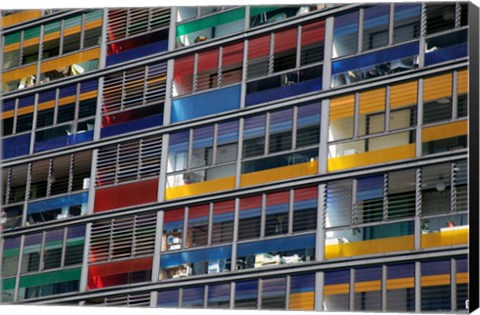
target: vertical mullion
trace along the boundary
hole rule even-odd
[[[457,103],[458,97],[457,93],[458,81],[458,71],[454,71],[452,75],[453,82],[452,83],[452,106],[451,111],[452,109],[452,116],[451,114],[452,120],[454,120],[458,118],[458,101]]]
[[[30,198],[31,183],[32,171],[32,163],[28,163],[27,173],[26,186],[25,193],[25,197],[23,203],[22,225],[23,226],[27,225],[26,224],[28,212],[27,211],[28,207],[28,202]]]
[[[236,270],[237,254],[237,243],[238,239],[239,221],[239,211],[240,199],[235,197],[234,212],[233,234],[232,252],[231,263],[231,271],[235,271]],[[231,303],[231,308],[233,307],[233,303]],[[233,300],[234,296],[230,298]]]
[[[386,265],[382,265],[382,272],[381,291],[381,308],[382,312],[386,312],[387,310],[387,267]]]
[[[79,288],[79,291],[82,292],[87,290],[88,276],[88,272],[89,250],[91,237],[92,223],[90,222],[86,224],[85,235],[85,240],[84,245],[83,256],[81,272],[81,276]]]
[[[351,268],[350,271],[350,279],[349,288],[350,286],[349,295],[349,310],[350,312],[354,311],[355,305],[354,306],[355,296],[355,269]]]
[[[46,191],[46,195],[48,198],[51,194],[51,187],[54,180],[54,178],[53,171],[54,173],[53,166],[54,158],[50,158],[49,161],[47,177],[47,184]]]
[[[389,35],[388,42],[388,46],[390,46],[393,44],[394,22],[394,3],[390,3],[389,17],[389,29],[388,33]]]
[[[135,257],[135,253],[137,245],[137,240],[135,236],[137,228],[138,215],[134,215],[132,219],[131,229],[132,231],[132,238],[131,243],[130,256],[131,258]]]
[[[315,282],[314,303],[314,310],[317,311],[322,311],[324,310],[323,306],[324,302],[324,296],[323,298],[324,292],[323,294],[324,288],[324,273],[325,272],[321,271],[315,273]]]
[[[363,48],[363,26],[364,14],[364,10],[365,9],[361,8],[359,10],[359,18],[357,44],[357,53],[358,53],[362,52]]]
[[[185,249],[186,247],[187,232],[188,226],[188,222],[189,208],[187,205],[184,210],[184,221],[183,226],[184,226],[182,238],[182,249]]]
[[[385,111],[384,128],[384,132],[390,131],[390,101],[391,89],[390,85],[388,85],[386,86],[385,95]]]
[[[326,202],[325,198],[326,192],[326,184],[325,183],[318,185],[317,212],[317,223],[316,238],[315,261],[323,261],[325,257],[325,240],[326,236],[325,234],[326,212]]]
[[[34,108],[32,120],[32,130],[31,137],[30,141],[29,154],[34,154],[34,149],[36,134],[37,123],[38,113],[38,109],[39,95],[40,94],[36,93],[34,99]]]
[[[291,149],[295,150],[297,145],[296,146],[297,141],[297,137],[298,119],[298,106],[294,106],[293,108],[292,127],[292,144]]]
[[[162,238],[163,231],[164,211],[158,211],[156,219],[156,227],[155,236],[156,234],[154,249],[152,272],[152,276],[151,281],[154,282],[158,282],[160,278],[160,264],[162,252],[161,254],[162,243],[163,237]],[[156,300],[155,302],[154,306],[156,306]],[[156,299],[156,294],[154,298]]]
[[[240,118],[239,121],[238,145],[237,156],[236,160],[235,181],[235,188],[240,188],[241,181],[242,165],[243,144],[244,123],[244,118]]]
[[[81,17],[81,24],[80,41],[80,50],[82,50],[84,49],[85,31],[85,25],[86,19],[85,14],[82,14]]]
[[[42,24],[40,27],[39,49],[38,54],[39,56],[37,61],[36,62],[37,66],[36,73],[35,81],[35,85],[39,85],[40,84],[41,64],[43,57],[44,34],[44,32],[45,26]]]
[[[418,261],[416,262],[415,263],[415,312],[417,313],[421,311],[421,265],[419,261]]]
[[[257,308],[258,310],[262,309],[262,297],[263,283],[263,279],[258,279],[258,283],[257,298]]]
[[[81,85],[82,84],[78,83],[76,85],[75,101],[75,105],[74,120],[72,126],[72,134],[74,134],[77,132],[78,128],[78,123],[80,107],[80,97]]]
[[[221,87],[222,85],[222,71],[223,53],[223,47],[219,47],[218,51],[218,55],[217,74],[217,87]]]
[[[68,225],[67,227],[63,229],[64,234],[63,237],[61,260],[61,262],[60,266],[63,268],[65,264],[66,253],[67,241],[68,240],[67,236],[67,232],[69,228]]]
[[[54,115],[53,124],[55,127],[58,123],[58,113],[60,108],[59,101],[60,89],[58,88],[56,89],[55,90],[55,98],[54,103],[55,101],[54,110]]]
[[[456,184],[455,186],[456,180],[456,163],[454,162],[450,164],[451,168],[450,173],[451,173],[450,180],[450,192],[451,196],[450,197],[451,203],[450,212],[455,214],[457,207],[456,208],[457,203],[457,197]]]
[[[388,192],[389,182],[389,178],[388,173],[385,173],[383,176],[383,201],[383,221],[388,221],[389,207]]]
[[[65,21],[63,18],[61,21],[60,29],[61,27],[60,32],[59,49],[59,56],[62,56],[63,54],[64,35],[65,29]]]
[[[40,253],[39,262],[39,267],[37,271],[35,272],[40,272],[44,270],[44,265],[45,249],[46,233],[44,230],[42,233],[42,237]]]
[[[14,292],[14,296],[13,300],[16,301],[18,300],[19,291],[20,277],[21,271],[21,267],[23,264],[23,254],[25,243],[25,235],[22,235],[20,241],[19,256],[16,276],[15,288]]]
[[[353,123],[354,131],[354,136],[353,134],[354,139],[358,138],[359,117],[359,105],[360,93],[356,92],[354,98],[354,119]]]
[[[416,138],[416,157],[421,157],[422,155],[422,133],[423,111],[423,86],[424,82],[423,79],[419,79],[418,81],[418,85],[417,92],[418,90],[417,105],[417,116],[416,135],[415,140]]]
[[[260,237],[262,240],[265,236],[265,232],[266,214],[266,194],[262,194],[262,202],[261,217],[260,236]]]
[[[414,249],[419,250],[421,246],[421,218],[420,218],[422,211],[422,197],[421,192],[422,178],[421,169],[417,167],[416,172],[416,178],[415,201],[415,206],[414,239]]]
[[[198,76],[198,65],[199,53],[195,53],[194,56],[194,62],[193,75],[192,92],[193,93],[197,92]]]
[[[230,294],[229,309],[234,309],[235,296],[236,282],[234,281],[233,280],[230,284]],[[233,268],[232,269],[233,271]]]
[[[161,160],[160,167],[159,186],[157,194],[157,202],[161,202],[165,200],[165,191],[167,188],[167,173],[168,157],[169,135],[170,134],[163,134],[162,137]]]
[[[218,130],[219,128],[218,123],[216,123],[212,126],[214,126],[214,135],[213,139],[212,156],[212,165],[216,165],[217,164],[216,160],[217,162],[218,140]]]
[[[450,291],[451,303],[451,311],[456,311],[457,290],[456,287],[456,261],[453,257],[450,260],[451,269],[450,270],[450,285],[451,293]]]
[[[15,99],[14,110],[14,117],[12,131],[12,135],[16,135],[17,134],[17,130],[18,116],[19,116],[18,111],[19,98],[17,98]],[[33,129],[33,124],[32,123],[32,128],[30,131],[31,134]],[[3,124],[3,119],[2,121],[2,126]],[[4,54],[0,54],[0,56],[2,55]]]
[[[269,154],[270,135],[270,121],[271,113],[269,112],[267,112],[265,116],[265,134],[264,139],[265,137],[264,155],[265,156]]]
[[[211,245],[212,240],[212,236],[213,218],[213,211],[214,203],[210,201],[209,206],[208,224],[207,233],[207,245]]]
[[[423,68],[425,59],[425,49],[426,45],[425,41],[427,21],[426,14],[426,3],[422,3],[421,6],[421,15],[420,26],[419,47],[418,68]]]
[[[204,295],[203,308],[207,308],[208,304],[208,296],[209,286],[207,283],[204,287]]]
[[[302,25],[298,25],[297,30],[297,37],[296,44],[297,42],[296,53],[296,68],[299,68],[301,65],[301,41],[302,29]]]
[[[352,179],[352,201],[351,224],[355,226],[358,224],[357,202],[357,183],[358,185],[357,179]]]
[[[241,92],[240,101],[240,107],[242,110],[245,106],[246,91],[247,87],[246,80],[247,82],[248,68],[248,62],[247,60],[248,56],[248,52],[249,40],[246,40],[242,43],[244,43],[243,51],[242,68]],[[249,7],[248,5],[247,8]]]
[[[331,83],[331,79],[332,65],[331,61],[333,53],[333,45],[334,23],[334,17],[330,17],[325,20],[325,31],[324,29],[325,34],[324,41],[324,53],[322,77],[322,90],[330,89]]]
[[[193,151],[193,134],[194,130],[195,129],[191,128],[189,130],[189,140],[188,147],[187,164],[187,170],[190,170],[191,168],[192,157]]]
[[[290,306],[290,298],[291,280],[291,275],[287,275],[286,278],[286,283],[285,306],[285,310],[289,310]]]
[[[289,196],[288,215],[288,234],[292,234],[293,232],[293,228],[294,210],[294,189],[290,189],[289,192]]]
[[[274,71],[274,51],[275,33],[270,33],[270,52],[268,66],[268,73],[269,75],[273,73]]]

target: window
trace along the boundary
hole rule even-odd
[[[250,173],[279,167],[312,162],[316,160],[318,156],[318,141],[315,141],[319,135],[320,109],[320,104],[315,103],[277,111],[273,111],[267,114],[249,116],[244,119],[243,144],[243,150],[242,154],[244,161],[242,164],[242,174]],[[297,113],[295,121],[293,114],[295,111]],[[294,137],[293,130],[296,129],[296,137]],[[265,126],[269,126],[268,131]]]
[[[438,260],[434,261],[426,261],[421,263],[421,311],[451,311],[451,287],[450,268],[451,270],[450,260]]]
[[[227,7],[225,11],[220,13],[210,15],[191,21],[183,23],[185,19],[196,17],[197,13],[195,8],[181,8],[178,12],[177,21],[182,20],[181,24],[176,25],[177,46],[187,46],[214,38],[218,38],[244,30],[245,7],[230,9],[232,7]],[[210,13],[212,8],[200,8],[199,15]],[[213,9],[214,12],[219,10],[217,9]]]
[[[157,299],[157,307],[166,308],[177,308],[179,304],[179,297],[180,289],[176,288],[177,289],[163,290],[158,292]]]
[[[357,44],[359,13],[357,12],[349,13],[335,17],[334,22],[333,49],[333,58],[340,57],[353,54],[357,52]]]
[[[420,23],[422,7],[421,4],[394,3],[394,20],[393,39],[393,43],[397,43],[405,41],[412,39],[418,38],[420,33]]]
[[[355,268],[354,299],[354,311],[380,311],[382,307],[381,299],[382,293],[381,285],[382,279],[382,266],[377,266],[373,267]]]
[[[253,238],[257,238],[260,236],[261,228],[262,204],[262,195],[247,197],[240,198],[239,215],[239,223],[238,240],[241,240]]]
[[[386,310],[389,312],[414,312],[415,308],[415,289],[414,291],[415,283],[415,267],[414,263],[404,263],[398,264],[387,265],[387,269],[386,286],[387,290],[386,295]]]
[[[101,29],[101,20],[103,16],[103,10],[89,11],[82,14],[69,17],[57,21],[51,22],[6,35],[4,51],[6,57],[4,61],[4,69],[31,64],[39,60],[50,60],[42,62],[40,70],[41,74],[40,78],[36,78],[37,65],[33,64],[29,66],[22,67],[20,72],[15,70],[3,72],[4,81],[3,90],[7,92],[16,90],[87,72],[97,68],[99,55],[99,48],[87,49],[100,45]],[[44,40],[40,43],[39,37]],[[43,34],[40,33],[43,26]]]
[[[250,28],[277,22],[295,16],[300,16],[316,10],[321,10],[325,5],[320,4],[316,5],[290,6],[250,6]]]
[[[364,51],[381,47],[387,46],[389,42],[389,23],[390,5],[384,5],[377,5],[372,7],[368,7],[363,9],[363,33],[362,50]]]
[[[207,308],[213,308],[228,309],[230,304],[230,283],[221,283],[219,284],[208,285]]]
[[[345,269],[343,270],[338,270],[326,271],[324,274],[324,304],[323,306],[325,311],[350,311],[350,270]]]
[[[172,93],[173,97],[180,96],[230,85],[240,83],[242,79],[243,48],[245,43],[239,42],[213,49],[201,51],[194,56],[191,55],[175,59],[173,87]]]
[[[234,309],[257,309],[258,302],[258,281],[256,278],[255,280],[239,281],[235,283],[235,304]]]
[[[309,230],[315,230],[317,226],[317,215],[318,193],[318,188],[315,186],[311,187],[295,189],[293,195],[294,202],[293,205],[293,233],[297,232]]]
[[[314,311],[315,291],[315,274],[296,274],[291,276],[290,277],[290,287],[288,309],[292,310]]]
[[[265,229],[265,236],[270,236],[288,233],[289,227],[289,202],[290,196],[289,191],[283,191],[285,192],[272,193],[266,194]]]
[[[21,236],[14,237],[6,237],[2,239],[2,258],[1,279],[0,279],[2,286],[1,294],[2,302],[13,302],[14,298],[16,282],[16,278],[18,267],[20,251]]]
[[[152,137],[106,146],[99,149],[96,180],[97,187],[104,186],[113,185],[125,182],[158,176],[160,171],[160,159],[162,143],[161,137]]]
[[[181,249],[183,248],[184,214],[184,209],[176,209],[164,212],[163,226],[162,247],[162,251],[168,251]]]
[[[193,184],[206,181],[235,176],[235,163],[237,154],[238,140],[238,121],[227,121],[212,125],[208,125],[174,133],[170,135],[168,166],[167,189],[173,187]]]
[[[330,171],[369,164],[375,161],[387,162],[389,159],[382,155],[387,152],[397,152],[390,157],[396,159],[413,158],[415,146],[416,106],[417,82],[408,82],[383,88],[365,91],[356,94],[339,97],[330,100],[329,135],[329,163],[328,167]],[[386,118],[386,93],[389,89],[389,114]],[[345,141],[352,138],[357,140],[351,141]],[[365,160],[358,157],[365,156]],[[380,135],[374,138],[375,133]],[[385,131],[390,131],[387,135]],[[355,111],[359,114],[354,115]]]
[[[280,278],[267,278],[261,280],[261,286],[262,290],[261,295],[262,298],[261,303],[262,309],[279,310],[285,310],[286,306],[286,280],[285,276]]]
[[[159,63],[130,69],[112,74],[105,77],[103,94],[102,111],[102,127],[101,136],[106,137],[156,126],[163,125],[163,113],[165,96],[166,78],[166,63]]]

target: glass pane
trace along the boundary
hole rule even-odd
[[[415,169],[393,172],[388,173],[388,215],[389,219],[408,217],[413,217],[415,214],[415,201],[416,173]]]
[[[422,262],[421,267],[421,311],[450,311],[451,307],[450,268],[451,268],[449,260],[441,260],[437,261]],[[435,276],[437,277],[430,277]]]
[[[421,4],[416,4],[394,3],[394,29],[393,42],[396,43],[416,38],[419,36],[420,32]]]
[[[197,69],[196,86],[197,91],[201,91],[213,88],[218,86],[218,69],[219,49],[214,49],[198,53]]]
[[[323,61],[324,49],[324,29],[325,25],[324,21],[318,21],[310,24],[302,25],[301,42],[301,62],[300,60],[302,66],[308,64]]]
[[[299,105],[297,115],[297,132],[296,147],[299,148],[311,145],[318,145],[320,137],[320,104],[312,104],[308,105],[300,106]]]
[[[219,202],[214,203],[213,207],[212,230],[212,236],[211,243],[216,244],[228,242],[232,242],[233,232],[233,227],[234,211],[235,203],[233,199],[229,201]]]
[[[238,239],[241,240],[259,237],[260,235],[261,209],[262,211],[262,196],[261,195],[257,196],[240,198],[239,219],[239,224]]]
[[[415,292],[414,288],[415,266],[413,263],[403,263],[399,264],[387,265],[387,298],[386,303],[388,312],[413,312],[415,309]]]
[[[157,307],[164,308],[177,308],[178,306],[180,289],[176,288],[178,289],[174,289],[159,291],[157,297]]]
[[[450,187],[451,164],[439,164],[437,165],[427,166],[422,168],[422,215],[429,215],[445,213],[450,212],[450,200],[451,196]]]
[[[175,60],[174,69],[174,76],[173,89],[172,96],[179,96],[188,94],[192,93],[193,83],[194,55],[190,56],[184,57]]]
[[[364,9],[363,32],[363,51],[368,50],[388,45],[389,29],[389,17],[390,5],[376,5],[376,6]]]
[[[383,197],[384,175],[376,175],[374,176],[364,177],[357,179],[357,215],[360,222],[365,223],[379,221],[383,220]]]
[[[450,3],[448,4],[427,4],[426,7],[427,22],[426,29],[426,35],[430,34],[451,29],[455,27],[455,3]]]
[[[201,127],[193,129],[192,153],[191,168],[210,165],[212,164],[213,152],[213,143],[214,129],[213,125],[208,125],[210,126]]]
[[[45,237],[45,246],[43,254],[43,264],[44,264],[43,268],[46,269],[58,268],[61,264],[64,233],[64,229],[56,230],[46,232]]]
[[[289,190],[284,192],[274,193],[267,194],[266,216],[266,220],[265,235],[268,236],[283,234],[288,233],[289,209]]]
[[[349,311],[350,303],[349,293],[350,291],[350,270],[338,270],[334,271],[325,271],[324,290],[324,311]]]
[[[244,131],[243,138],[244,136],[243,147],[243,158],[249,157],[256,156],[264,154],[265,142],[265,119],[266,117],[264,113],[263,115],[252,116],[245,118],[244,123]]]
[[[203,246],[207,244],[208,236],[209,207],[209,204],[205,205],[190,207],[189,209],[188,216],[188,220],[187,239],[185,245],[186,248],[193,247]]]
[[[297,28],[287,30],[283,31],[274,33],[274,72],[277,72],[285,70],[294,68],[296,65],[296,58],[297,36]]]
[[[262,279],[262,291],[261,295],[262,299],[262,304],[261,302],[262,309],[279,310],[284,310],[286,306],[286,278],[274,278],[270,279]]]
[[[215,308],[228,309],[230,302],[230,283],[223,284],[216,284],[208,286],[208,293],[207,308]]]
[[[189,135],[190,134],[188,130],[178,132],[170,135],[169,153],[168,162],[168,172],[183,170],[187,168],[188,153]],[[177,185],[169,181],[170,188]]]
[[[326,228],[331,227],[351,224],[352,200],[352,180],[347,180],[345,181],[340,181],[332,182],[327,184],[327,194],[326,217]]]
[[[184,209],[179,209],[177,210],[169,210],[164,212],[163,234],[162,239],[162,251],[177,250],[182,248],[183,231],[184,217]]]
[[[234,309],[257,309],[258,280],[250,280],[248,281],[244,281],[236,282],[235,291],[235,304]]]
[[[270,113],[270,124],[269,133],[270,137],[269,142],[269,153],[282,152],[280,151],[290,150],[292,147],[292,129],[293,123],[292,119],[293,111],[291,108],[286,110],[278,111]]]
[[[182,307],[187,308],[203,308],[204,304],[204,293],[205,287],[203,286],[195,286],[197,287],[192,287],[184,288],[182,293]]]
[[[21,273],[39,272],[42,238],[42,233],[37,234],[29,235],[25,237],[25,240],[23,252]]]
[[[358,11],[356,12],[350,13],[342,15],[335,17],[334,26],[333,58],[339,57],[355,53],[357,50],[357,43],[359,15]]]
[[[315,185],[314,187],[303,188],[294,190],[293,221],[293,232],[297,232],[307,230],[312,230],[316,229],[317,223],[317,215],[318,193],[318,189]]]
[[[255,38],[248,41],[248,79],[256,78],[264,76],[269,73],[269,67],[270,45],[270,35],[261,37]]]

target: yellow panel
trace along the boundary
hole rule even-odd
[[[452,93],[452,73],[447,74],[438,76],[424,79],[424,93],[423,97],[424,101],[428,101],[437,99],[445,97],[451,97]]]
[[[330,100],[330,108],[329,113],[330,121],[348,117],[352,117],[354,114],[354,103],[355,95],[353,94],[342,97],[336,98]]]
[[[8,110],[10,111],[3,112],[2,115],[2,119],[10,118],[14,116],[14,111],[16,110]]]
[[[457,93],[459,94],[463,94],[468,93],[468,70],[458,71],[457,84]]]
[[[50,100],[52,101],[49,101],[38,104],[38,110],[42,110],[51,108],[55,107],[55,100]]]
[[[422,129],[422,141],[423,143],[432,141],[437,140],[450,138],[467,134],[468,130],[468,120],[460,121],[441,125],[425,128]]]
[[[6,27],[23,22],[41,17],[43,11],[39,10],[26,10],[28,11],[24,11],[13,14],[9,16],[3,17],[0,23],[2,27]]]
[[[356,167],[375,164],[388,162],[410,158],[415,157],[415,144],[408,144],[406,145],[390,148],[368,152],[361,153],[345,156],[330,158],[328,161],[328,172],[334,171]]]
[[[410,278],[389,279],[387,279],[387,289],[390,290],[408,288],[414,288],[415,284],[414,277],[410,277]]]
[[[421,247],[424,248],[438,247],[455,245],[459,245],[468,244],[468,232],[469,230],[467,226],[465,228],[430,233],[421,235]]]
[[[34,45],[38,45],[40,41],[40,38],[38,37],[36,37],[31,39],[25,40],[24,39],[23,46],[26,47]]]
[[[417,104],[418,90],[418,85],[417,81],[414,81],[405,83],[391,86],[390,91],[390,108],[394,109],[410,105]]]
[[[356,282],[355,285],[355,292],[366,292],[377,291],[381,290],[381,280],[373,280],[375,281],[370,281]]]
[[[444,274],[440,275],[422,276],[420,281],[422,287],[434,286],[445,285],[449,285],[450,283],[450,275],[448,274]]]
[[[64,105],[74,103],[76,102],[76,95],[73,95],[69,96],[59,99],[59,105]]]
[[[80,33],[81,31],[81,26],[79,25],[71,27],[70,28],[64,29],[64,36],[68,36],[73,34]]]
[[[103,26],[102,25],[102,19],[98,19],[98,20],[87,22],[85,25],[85,30],[93,29],[94,28]]]
[[[59,38],[60,38],[60,31],[55,31],[57,32],[48,33],[50,34],[45,34],[44,37],[43,42],[45,42]]]
[[[34,111],[34,105],[29,106],[23,107],[18,109],[18,113],[17,113],[19,116],[25,114],[30,113]]]
[[[385,88],[381,88],[360,93],[359,104],[359,113],[362,115],[376,112],[380,112],[385,111]]]
[[[412,250],[414,249],[414,235],[408,235],[406,236],[392,237],[388,238],[353,242],[341,244],[327,245],[325,247],[325,257],[328,259],[332,258],[356,256],[380,253],[389,252]]]
[[[349,286],[348,282],[343,284],[325,285],[324,288],[324,295],[329,295],[344,294],[348,294],[349,292]]]
[[[18,43],[15,43],[5,46],[3,52],[4,50],[4,53],[10,52],[16,50],[20,49],[20,42],[16,42]]]
[[[314,292],[304,292],[300,293],[294,293],[290,294],[289,307],[290,310],[313,310],[314,308]]]
[[[91,91],[84,93],[80,94],[80,101],[87,100],[87,99],[96,98],[98,95],[98,91],[96,90],[92,91]]]
[[[100,54],[100,48],[93,48],[95,49],[88,50],[78,53],[64,57],[58,58],[53,60],[47,61],[41,64],[41,72],[44,73],[48,71],[51,71],[56,69],[74,64],[76,64],[95,59],[98,59]]]
[[[240,178],[240,186],[243,187],[277,181],[310,175],[317,174],[318,170],[318,161],[309,162],[288,166],[282,167],[261,171],[246,174],[242,174]]]
[[[235,176],[229,177],[207,181],[203,182],[180,186],[169,188],[166,189],[166,200],[168,200],[190,196],[209,193],[226,190],[233,189],[235,188]]]
[[[31,76],[36,74],[37,67],[36,63],[32,65],[28,66],[17,69],[16,70],[8,71],[2,74],[2,78],[3,82],[8,82],[16,80],[19,80],[24,77]]]
[[[457,273],[456,276],[456,283],[459,284],[464,284],[469,282],[469,273],[467,272],[463,272],[465,273]]]

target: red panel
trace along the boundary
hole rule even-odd
[[[295,27],[294,29],[290,29],[283,31],[275,33],[274,44],[274,53],[277,53],[285,51],[291,49],[295,49],[297,45],[296,40],[297,42],[297,30]]]
[[[240,199],[240,205],[239,210],[244,210],[257,208],[261,208],[262,206],[262,196],[260,195],[256,196],[250,197]]]
[[[301,38],[302,46],[305,46],[324,41],[324,21],[319,21],[313,23],[307,24],[302,26],[302,34]]]
[[[266,35],[268,36],[265,36],[249,40],[248,47],[248,58],[249,60],[261,57],[269,56],[270,52],[270,35]]]
[[[225,213],[234,212],[234,209],[235,205],[234,200],[227,200],[229,201],[218,202],[214,203],[213,212],[214,214],[218,214]]]
[[[165,211],[164,216],[164,222],[166,223],[168,222],[183,221],[184,217],[184,209],[178,209],[174,210],[169,210]]]
[[[154,202],[157,202],[158,184],[158,178],[153,179],[106,188],[96,190],[94,212],[100,212],[120,208],[137,205]]]
[[[146,257],[124,261],[115,262],[91,266],[89,267],[88,288],[91,289],[123,284],[127,282],[127,273],[147,270],[151,270],[153,259],[152,257]]]
[[[191,207],[189,208],[188,217],[190,219],[196,218],[205,217],[209,215],[209,204],[205,204],[203,205]]]
[[[294,198],[295,202],[299,201],[304,200],[316,199],[318,195],[318,188],[315,186],[311,187],[309,187],[300,189],[296,189],[294,192]]]
[[[198,72],[206,71],[210,71],[214,70],[218,68],[218,59],[219,54],[218,49],[212,49],[214,50],[210,50],[199,53],[198,58]]]
[[[242,62],[243,58],[243,51],[244,47],[243,42],[235,44],[226,46],[223,48],[222,59],[223,66],[226,66],[234,64],[239,64]]]
[[[286,203],[290,202],[289,201],[289,191],[282,191],[284,192],[271,193],[267,195],[267,206],[272,205]]]
[[[189,56],[175,60],[174,69],[174,79],[179,95],[188,94],[192,92],[193,79],[194,59],[193,55]]]

